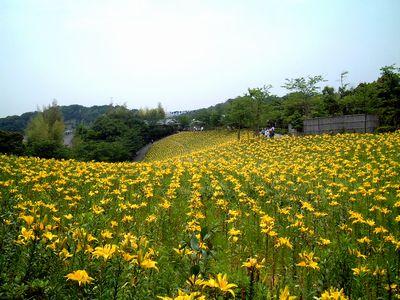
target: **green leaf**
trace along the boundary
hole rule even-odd
[[[199,265],[195,265],[191,267],[190,272],[191,275],[198,275],[200,272],[200,267]]]
[[[202,239],[204,240],[204,238],[207,234],[208,232],[208,228],[209,227],[206,226],[202,227],[200,234]]]
[[[193,250],[198,251],[200,250],[199,246],[199,242],[196,236],[194,235],[193,235],[190,241],[190,245]]]

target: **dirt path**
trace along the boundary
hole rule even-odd
[[[136,155],[134,159],[132,159],[136,162],[142,161],[149,150],[151,148],[152,144],[153,143],[150,143],[148,144],[139,150],[138,150]]]
[[[74,134],[70,133],[72,134],[65,135],[64,133],[63,141],[64,145],[70,147],[72,146],[72,140],[74,136]]]

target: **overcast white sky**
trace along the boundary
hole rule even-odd
[[[348,80],[352,85],[377,79],[381,66],[395,63],[400,66],[400,0],[338,0],[334,1],[306,0],[225,0],[184,0],[180,1],[158,0],[69,1],[39,0],[0,0],[0,117],[27,112],[48,104],[55,98],[60,105],[81,104],[87,106],[109,104],[112,97],[114,104],[127,104],[129,108],[153,107],[160,101],[167,110],[186,110],[210,106],[242,94],[250,87],[259,87],[269,83],[274,86],[273,93],[281,95],[285,92],[281,87],[286,78],[322,74],[330,85],[337,86],[340,72],[349,70]]]

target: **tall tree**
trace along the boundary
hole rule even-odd
[[[150,124],[154,125],[155,124],[160,120],[164,119],[166,115],[165,112],[164,108],[162,106],[159,102],[157,108],[150,109],[146,107],[139,110],[139,115],[142,119],[146,121]]]
[[[64,158],[69,155],[67,149],[63,146],[64,124],[62,114],[55,100],[51,105],[43,108],[43,110],[34,116],[29,123],[26,130],[26,134],[28,142],[27,147],[27,154],[47,158]]]
[[[56,101],[54,100],[52,104],[42,109],[44,110],[40,112],[32,118],[27,127],[26,133],[28,142],[39,142],[48,141],[52,142],[57,145],[62,145],[64,133],[64,126],[63,117],[58,106]]]
[[[282,87],[286,88],[289,92],[295,93],[302,98],[302,108],[304,117],[310,117],[311,110],[311,106],[310,99],[318,93],[320,89],[320,83],[327,81],[320,75],[315,76],[309,76],[306,78],[302,77],[291,79],[286,79],[286,83]]]
[[[236,98],[231,101],[228,108],[227,121],[228,124],[237,128],[237,134],[238,140],[240,140],[241,135],[241,131],[245,126],[249,126],[252,114],[251,107],[251,99],[247,96],[241,96]]]
[[[97,119],[92,126],[88,129],[81,127],[76,132],[76,136],[74,148],[75,154],[78,159],[85,160],[107,161],[111,162],[132,160],[139,149],[144,146],[144,132],[147,128],[143,120],[139,119],[136,113],[123,106],[113,107],[105,114]]]
[[[292,92],[298,92],[309,98],[317,94],[320,89],[320,88],[319,84],[325,81],[327,81],[320,75],[316,75],[318,76],[309,76],[306,78],[302,77],[291,79],[286,79],[286,83],[282,86]]]
[[[386,66],[381,68],[381,75],[376,82],[377,96],[377,100],[374,104],[379,115],[381,122],[384,122],[386,126],[391,126],[395,129],[400,129],[400,68],[398,68],[394,65]]]
[[[253,122],[253,126],[254,132],[258,134],[260,132],[260,128],[262,112],[265,110],[266,99],[270,94],[270,90],[272,87],[272,85],[266,85],[262,88],[258,88],[248,89],[248,96],[251,101],[252,106]]]
[[[26,132],[27,139],[29,143],[33,142],[44,141],[49,140],[50,135],[49,134],[49,125],[44,118],[44,117],[43,113],[39,113],[34,117],[32,119],[28,124]]]
[[[337,93],[335,93],[335,89],[333,87],[325,86],[323,90],[322,91],[322,96],[323,108],[326,112],[327,115],[336,115],[341,113],[340,108],[339,101],[338,97],[339,97]]]

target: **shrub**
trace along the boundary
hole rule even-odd
[[[65,146],[64,145],[60,145],[58,142],[49,140],[44,140],[42,141],[37,141],[28,143],[26,151],[26,154],[30,156],[34,156],[42,158],[55,158],[59,159],[66,158],[70,158],[71,154],[69,149]]]
[[[380,126],[375,129],[375,133],[379,133],[392,132],[396,131],[396,127],[394,126]]]
[[[23,138],[22,134],[15,132],[0,131],[0,153],[11,154],[21,155],[24,151]]]

